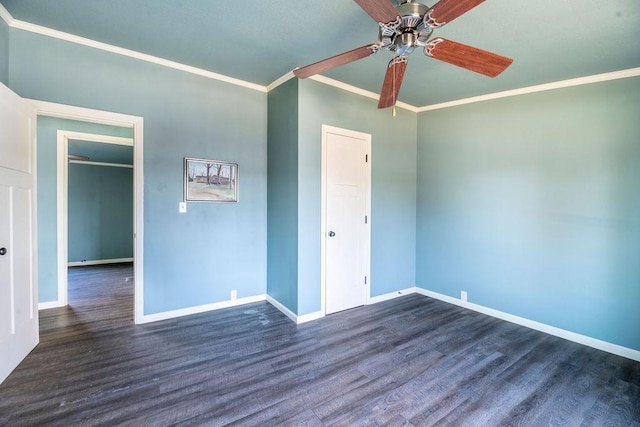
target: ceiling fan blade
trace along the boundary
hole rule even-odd
[[[353,0],[377,22],[381,22],[385,24],[395,21],[398,13],[389,0]]]
[[[425,48],[425,54],[439,60],[491,77],[495,77],[503,72],[513,61],[513,59],[463,44],[441,38],[437,38],[430,41]]]
[[[403,55],[393,58],[390,62],[385,77],[379,101],[378,108],[380,109],[394,106],[397,100],[400,89],[407,66],[407,57]]]
[[[294,70],[293,72],[296,77],[303,79],[329,70],[372,55],[378,52],[381,47],[377,44],[370,44],[343,53]]]
[[[425,23],[432,27],[438,27],[450,22],[486,0],[441,0],[433,6],[427,13],[428,19],[425,16]]]

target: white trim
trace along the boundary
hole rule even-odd
[[[70,267],[86,266],[99,265],[119,263],[132,262],[135,260],[131,257],[129,258],[103,259],[95,260],[68,262],[67,266]]]
[[[300,324],[319,319],[325,316],[323,312],[319,311],[303,315],[297,315],[281,303],[274,298],[267,294],[266,298],[267,302],[268,302],[280,311],[292,321],[297,324]]]
[[[115,112],[111,112],[76,106],[61,104],[46,101],[24,98],[36,107],[38,115],[81,121],[86,121],[89,117],[92,123],[104,124],[128,128],[134,128],[134,141],[135,139],[135,124],[142,124],[142,117],[128,115]],[[83,134],[79,132],[75,134]]]
[[[417,109],[418,113],[457,106],[462,105],[490,100],[527,94],[576,86],[632,77],[640,76],[640,67],[636,68],[606,73],[543,84],[484,95],[468,98],[421,107]]]
[[[104,43],[45,27],[14,19],[9,25],[14,28],[42,35],[93,48],[159,65],[216,80],[221,81],[261,92],[267,92],[267,87],[202,69],[131,50]]]
[[[219,302],[169,311],[152,314],[143,316],[138,323],[147,323],[171,319],[179,317],[202,313],[220,309],[233,307],[267,300],[266,299],[266,294],[249,297],[246,297],[233,300],[228,300]]]
[[[320,311],[316,311],[318,312],[307,313],[309,314],[301,315],[297,316],[297,324],[301,324],[316,320],[325,317],[324,313]]]
[[[49,301],[51,302],[46,302],[38,303],[38,310],[44,310],[54,308],[64,307],[65,305],[59,303],[61,302],[57,301]]]
[[[380,94],[359,88],[321,75],[315,75],[308,78],[309,79],[353,93],[373,99],[378,100],[380,96]],[[412,112],[418,112],[418,108],[409,104],[401,102],[396,102],[396,107],[401,108],[408,110]]]
[[[365,205],[365,214],[368,218],[368,223],[367,232],[365,238],[365,246],[366,256],[365,275],[367,279],[365,305],[370,296],[371,284],[371,271],[370,267],[371,251],[371,224],[372,220],[371,209],[372,179],[371,175],[372,167],[372,138],[371,134],[346,129],[323,124],[321,128],[321,227],[320,231],[321,241],[321,302],[320,317],[326,315],[326,241],[327,231],[326,227],[327,195],[327,136],[331,133],[337,134],[365,141],[367,154],[369,158],[367,168],[367,184]],[[318,318],[317,314],[313,313],[305,316],[311,316],[311,320]]]
[[[58,286],[57,293],[58,303],[62,306],[68,305],[68,277],[67,268],[68,246],[68,140],[66,136],[65,131],[57,130],[56,157],[56,177],[57,183],[56,187],[57,201],[56,208],[57,216],[56,232],[57,238],[57,282]]]
[[[110,167],[125,168],[129,168],[134,169],[133,165],[128,164],[114,163],[97,162],[80,160],[69,160],[68,163],[87,165],[94,166]]]
[[[117,145],[134,146],[134,139],[128,138],[63,130],[57,130],[57,230],[58,300],[59,304],[63,306],[68,304],[68,288],[67,267],[71,265],[68,261],[68,164],[77,162],[75,161],[68,162],[68,146],[69,140],[79,140],[91,142],[112,144]],[[133,165],[117,165],[124,166],[133,168]],[[90,265],[82,263],[78,265]]]
[[[293,78],[295,78],[295,77],[292,71],[289,71],[289,72],[285,74],[271,83],[267,86],[267,91],[269,92]]]
[[[287,307],[271,296],[267,294],[266,297],[266,301],[268,302],[285,315],[292,321],[295,323],[298,323],[298,316],[289,309]]]
[[[640,361],[640,351],[611,343],[569,331],[507,313],[469,302],[464,302],[459,299],[417,287],[415,291],[419,294],[446,302],[500,319],[536,330],[571,341],[637,361]]]
[[[0,17],[4,20],[7,25],[11,26],[14,21],[14,19],[12,16],[0,2]]]
[[[68,140],[77,140],[87,142],[93,142],[110,144],[119,145],[123,145],[132,147],[134,146],[134,142],[133,138],[112,136],[108,135],[93,134],[89,133],[81,132],[69,131],[65,131]],[[131,127],[130,125],[125,127]]]
[[[134,323],[141,323],[143,319],[144,307],[144,267],[144,182],[143,157],[144,137],[143,133],[144,119],[140,117],[86,108],[35,100],[29,100],[36,108],[37,114],[47,116],[84,121],[133,128],[134,152],[134,273],[135,277],[134,294]]]
[[[386,301],[391,300],[403,296],[413,294],[417,292],[417,288],[415,287],[408,288],[377,296],[368,298],[367,305],[375,304]]]
[[[93,134],[82,133],[76,132],[66,131],[68,140],[73,140],[83,142],[93,142],[109,144],[116,145],[122,145],[132,147],[134,146],[133,138],[119,137],[111,136],[107,135]]]
[[[85,38],[60,31],[14,19],[8,11],[0,3],[0,17],[11,27],[114,53],[212,79],[267,93],[294,77],[292,70],[268,85],[264,86],[184,64]],[[629,69],[565,80],[521,88],[419,107],[407,103],[397,102],[396,107],[418,113],[484,101],[539,92],[624,78],[640,76],[640,67]],[[320,75],[310,76],[310,79],[356,94],[377,100],[380,94],[363,89]]]

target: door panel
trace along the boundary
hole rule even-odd
[[[35,235],[35,214],[33,182],[32,147],[35,141],[35,110],[28,104],[4,86],[0,84],[0,150],[3,154],[0,164],[0,248],[4,248],[0,257],[0,382],[4,380],[10,373],[35,346],[38,341],[38,322],[36,278]]]
[[[325,147],[326,168],[325,173],[326,186],[325,285],[326,290],[325,301],[325,310],[327,314],[366,304],[368,292],[367,284],[369,251],[368,224],[365,220],[368,214],[369,181],[370,177],[368,160],[369,146],[367,139],[339,133],[327,133]]]

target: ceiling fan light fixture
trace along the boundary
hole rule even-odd
[[[405,32],[395,37],[396,50],[399,55],[407,55],[411,54],[414,50],[417,44],[417,39],[416,35],[412,32]]]

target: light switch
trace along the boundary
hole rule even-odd
[[[187,211],[187,206],[186,202],[180,202],[179,205],[179,213],[186,213]]]

